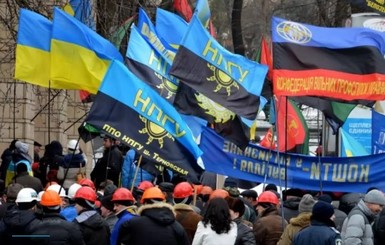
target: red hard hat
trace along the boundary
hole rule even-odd
[[[269,203],[277,205],[279,204],[279,200],[277,196],[274,192],[270,191],[265,191],[261,193],[258,198],[258,203]]]
[[[148,189],[149,188],[150,188],[155,186],[149,181],[144,181],[140,182],[137,188],[140,190],[144,191]]]
[[[83,180],[82,178],[79,182],[80,185],[83,186],[87,186],[93,189],[94,190],[96,190],[95,186],[92,180],[85,178]]]
[[[132,194],[128,189],[124,188],[120,188],[116,189],[112,197],[112,200],[110,201],[135,201],[135,200]]]
[[[182,182],[178,184],[177,184],[174,189],[173,196],[175,198],[185,198],[193,195],[193,188],[191,184],[187,182]]]
[[[97,197],[97,196],[94,190],[91,188],[87,186],[82,186],[84,187],[79,188],[76,193],[74,198],[77,199],[83,199],[89,201],[93,203],[96,201]]]
[[[225,190],[221,189],[217,189],[213,191],[210,195],[209,200],[213,199],[214,198],[223,198],[223,199],[229,196],[229,193]]]

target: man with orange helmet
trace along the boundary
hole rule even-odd
[[[123,223],[119,232],[119,239],[118,244],[143,245],[157,244],[160,245],[185,245],[190,244],[187,235],[183,228],[175,219],[172,206],[169,204],[165,203],[165,197],[161,190],[157,187],[151,187],[144,191],[141,201],[143,205],[139,209],[139,216]]]
[[[78,214],[74,221],[76,223],[79,225],[85,242],[88,245],[92,244],[95,245],[109,244],[110,235],[110,231],[108,225],[105,221],[100,215],[94,208],[97,197],[95,191],[91,188],[87,186],[83,186],[76,191],[75,198],[76,207]]]
[[[188,236],[190,243],[192,243],[193,238],[195,234],[198,224],[202,219],[201,215],[199,215],[191,204],[193,197],[193,188],[191,184],[187,182],[181,182],[175,186],[173,195],[174,199],[174,210],[176,214],[176,220],[182,225],[186,232]]]
[[[74,223],[68,222],[59,214],[61,206],[62,200],[58,193],[52,190],[48,190],[43,193],[41,198],[40,203],[43,209],[43,215],[41,223],[37,226],[35,226],[31,233],[32,237],[31,238],[34,244],[51,244],[55,243],[72,244],[74,245],[79,244],[85,244],[83,240],[82,234],[78,226]],[[45,236],[38,236],[43,235]]]
[[[258,212],[260,218],[254,223],[253,228],[254,233],[257,244],[265,245],[266,244],[276,244],[279,240],[287,223],[283,218],[279,215],[278,208],[280,202],[277,196],[274,192],[270,191],[263,191],[259,196],[257,206],[256,208]]]
[[[127,209],[128,207],[134,205],[135,201],[135,200],[132,194],[128,189],[124,188],[118,188],[114,193],[111,200],[113,202],[114,206],[114,210],[115,214],[118,218],[118,220],[111,232],[110,243],[112,245],[118,245],[117,240],[118,240],[119,230],[122,224],[127,221],[133,218],[135,216],[128,212]]]

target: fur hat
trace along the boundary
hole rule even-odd
[[[332,205],[323,201],[320,201],[314,204],[312,211],[312,217],[313,217],[318,220],[323,220],[328,219],[333,216],[334,212],[334,209]]]
[[[385,197],[383,192],[374,189],[374,190],[369,191],[365,196],[364,199],[365,202],[369,203],[378,204],[384,206],[385,206]]]
[[[313,196],[309,194],[305,194],[300,201],[298,209],[299,211],[299,213],[308,212],[312,212],[313,206],[314,206],[316,202],[313,197]]]

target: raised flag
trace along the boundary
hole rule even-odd
[[[374,110],[372,110],[372,153],[374,154],[385,153],[385,115]]]
[[[174,9],[187,21],[191,21],[190,20],[192,17],[192,10],[188,0],[174,0],[173,7],[174,5]]]
[[[160,8],[157,8],[156,14],[156,18],[155,27],[157,34],[173,48],[176,50],[179,48],[179,45],[188,27],[188,23],[179,16],[173,13],[167,11]]]
[[[20,9],[20,14],[16,50],[15,79],[22,80],[39,86],[48,87],[50,86],[50,41],[52,29],[52,23],[48,19],[41,15],[26,9]],[[57,89],[62,87],[53,87]]]
[[[110,42],[99,35],[81,22],[55,7],[51,43],[51,79],[64,86],[69,89],[85,90],[95,95],[112,59],[124,60],[119,52]]]
[[[159,94],[171,103],[173,103],[179,82],[175,77],[168,74],[171,66],[150,44],[145,41],[142,35],[141,36],[138,30],[134,25],[131,30],[126,56],[126,66],[140,79],[150,85],[153,89],[157,90]]]
[[[185,84],[236,114],[249,120],[255,120],[259,110],[260,98],[259,98],[267,71],[267,67],[259,64],[239,55],[233,54],[225,49],[215,40],[211,37],[202,25],[198,18],[194,15],[176,56],[171,68],[170,74],[178,78]]]
[[[136,19],[136,15],[131,17],[130,17],[126,20],[125,20],[123,24],[118,27],[113,33],[110,39],[111,41],[117,49],[120,49],[121,45],[121,44],[129,29],[132,24],[135,20]]]
[[[209,27],[210,17],[211,19],[211,13],[209,5],[208,0],[197,0],[196,5],[194,10],[194,14],[197,15],[197,16],[201,22],[206,28]]]
[[[192,179],[196,179],[196,173],[202,169],[197,165],[197,160],[202,153],[194,140],[192,133],[173,106],[137,77],[131,72],[120,61],[113,61],[100,87],[94,103],[85,122],[99,129],[126,144],[140,154],[154,162],[174,171],[182,175],[188,176]]]
[[[139,10],[139,14],[137,26],[140,33],[143,37],[167,62],[167,63],[172,64],[176,54],[175,53],[175,49],[170,46],[167,42],[160,37],[159,37],[155,28],[155,27],[146,13],[141,7]]]
[[[302,113],[296,104],[286,97],[281,96],[277,98],[276,106],[277,108],[277,121],[276,125],[277,131],[278,147],[279,151],[284,152],[290,151],[300,153],[307,155],[309,152],[308,144],[309,142],[309,131],[305,120]]]
[[[278,147],[277,146],[273,136],[272,128],[269,128],[264,137],[260,142],[259,145],[266,148],[274,150]]]
[[[369,155],[369,154],[363,145],[342,128],[340,128],[341,138],[341,157],[345,157],[364,156]]]
[[[366,100],[385,100],[385,62],[384,58],[385,50],[385,33],[365,28],[332,28],[320,27],[289,21],[274,17],[272,23],[272,29],[274,64],[274,93],[278,96],[317,96],[337,99],[341,101]]]

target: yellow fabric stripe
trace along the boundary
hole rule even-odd
[[[15,78],[16,79],[28,82],[37,85],[45,87],[49,87],[50,71],[50,53],[46,51],[28,46],[21,45],[17,45],[16,48]]]
[[[58,86],[67,89],[85,90],[91,93],[96,94],[111,61],[100,59],[93,51],[77,45],[70,43],[52,39],[51,42],[51,87]]]

